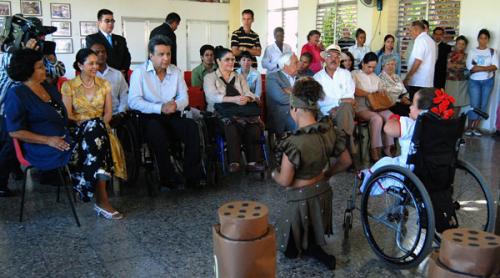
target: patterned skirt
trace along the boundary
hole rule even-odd
[[[307,250],[310,244],[322,246],[326,245],[325,235],[332,235],[332,190],[327,181],[323,181],[313,185],[301,188],[293,188],[286,191],[287,206],[284,213],[278,223],[276,228],[278,240],[278,247],[281,251],[285,252],[292,236],[295,246],[292,246],[300,252]],[[314,238],[314,243],[309,243],[309,238]]]
[[[81,123],[74,132],[74,136],[76,143],[73,154],[71,166],[74,188],[79,194],[81,199],[86,202],[90,201],[95,191],[96,183],[101,180],[110,180],[113,169],[113,163],[110,150],[110,144],[106,127],[101,118],[94,118]]]

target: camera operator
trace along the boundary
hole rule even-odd
[[[4,28],[8,28],[8,35],[3,42],[1,47],[4,52],[0,64],[0,197],[7,197],[13,195],[7,186],[10,173],[19,168],[14,149],[12,139],[5,130],[4,121],[4,103],[6,92],[17,83],[8,76],[7,71],[13,51],[19,48],[28,48],[40,51],[44,54],[44,63],[46,70],[48,79],[52,80],[56,80],[65,73],[65,68],[63,63],[57,60],[55,56],[55,47],[55,43],[44,41],[46,35],[56,32],[57,28],[48,26],[43,26],[41,20],[35,17],[29,17],[25,18],[19,15],[15,15],[6,21],[10,23]],[[22,30],[16,33],[16,36],[22,36],[22,40],[16,38],[13,32],[15,28]]]

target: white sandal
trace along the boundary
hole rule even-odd
[[[94,210],[96,211],[97,215],[97,216],[101,216],[107,219],[116,220],[122,219],[123,217],[123,216],[120,212],[116,211],[115,211],[111,213],[100,207],[96,204],[94,204]]]

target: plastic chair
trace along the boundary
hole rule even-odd
[[[62,76],[58,78],[57,82],[57,86],[58,92],[61,92],[62,86],[67,80],[68,82],[68,78],[67,78],[63,76]]]
[[[188,87],[189,106],[197,109],[201,111],[205,111],[206,106],[205,95],[201,88],[197,87]]]
[[[184,71],[184,79],[188,88],[190,88],[192,85],[191,80],[192,72],[190,71]]]
[[[30,163],[30,162],[26,160],[22,151],[20,143],[18,139],[13,138],[14,148],[15,148],[16,156],[23,169],[24,177],[21,199],[21,203],[19,220],[21,223],[23,219],[23,215],[25,196],[27,180],[27,176],[30,170],[35,168]],[[67,166],[57,169],[59,177],[61,182],[65,188],[66,194],[70,204],[72,212],[76,222],[77,226],[81,227],[80,226],[80,222],[77,214],[75,208],[73,201],[70,195],[70,192],[68,188],[68,184],[65,181],[63,174],[63,170],[67,170]],[[57,193],[57,197],[56,201],[59,202],[60,189],[60,185],[58,185]]]

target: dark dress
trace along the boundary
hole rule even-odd
[[[332,191],[327,181],[324,180],[314,185],[298,188],[288,188],[286,192],[287,207],[276,227],[279,249],[284,252],[288,249],[294,249],[300,252],[307,250],[309,246],[314,245],[324,246],[326,242],[324,238],[325,234],[332,234]],[[279,145],[278,150],[283,151],[295,168],[295,179],[310,179],[319,176],[329,163],[329,157],[338,156],[345,150],[346,137],[344,133],[334,128],[330,120],[325,121],[297,129],[294,133]]]
[[[25,85],[21,84],[10,89],[7,93],[5,107],[5,120],[7,131],[12,132],[23,130],[30,131],[37,134],[48,136],[65,136],[65,141],[71,144],[73,143],[67,126],[68,120],[66,110],[63,105],[61,95],[57,92],[56,88],[49,85],[44,85],[45,90],[49,93],[51,99],[48,103],[43,101]],[[41,170],[49,170],[58,168],[67,165],[71,156],[72,150],[62,151],[44,144],[37,144],[24,142],[22,145],[24,155],[27,161],[35,167]]]

